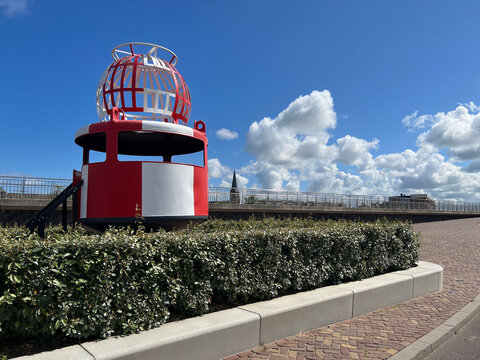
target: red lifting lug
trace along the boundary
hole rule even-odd
[[[194,122],[194,127],[195,129],[204,133],[206,132],[206,130],[205,123],[201,120],[199,120]]]
[[[117,107],[113,107],[111,111],[111,121],[113,122],[117,122],[121,119],[119,119],[119,114],[120,112],[118,108]]]

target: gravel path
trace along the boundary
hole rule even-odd
[[[226,358],[230,360],[237,359],[266,359],[270,360],[285,359],[386,359],[434,329],[458,311],[480,293],[480,218],[465,219],[415,224],[414,229],[421,234],[420,260],[441,264],[444,268],[444,283],[442,291],[414,299],[351,319],[284,339]]]

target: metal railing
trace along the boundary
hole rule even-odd
[[[72,179],[37,178],[31,177],[0,176],[0,199],[36,199],[41,200],[54,198],[68,186],[72,181]]]
[[[239,189],[235,192],[231,192],[231,188],[209,187],[209,203],[226,203],[250,206],[289,207],[316,208],[327,208],[367,210],[419,210],[435,212],[480,212],[480,203],[473,202],[434,200],[429,198],[425,199],[393,196],[376,196],[341,194],[285,191],[281,190],[249,189]]]
[[[250,189],[246,188],[239,189],[235,192],[231,192],[231,188],[217,187],[209,187],[209,203],[226,204],[235,204],[241,206],[263,206],[276,207],[327,208],[369,210],[421,210],[435,212],[480,212],[480,203],[474,202],[438,200],[391,196],[392,197],[343,194],[303,192],[280,190]],[[71,179],[36,178],[31,177],[0,176],[0,199],[38,199],[45,200],[52,199],[71,183]]]

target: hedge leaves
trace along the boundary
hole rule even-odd
[[[172,232],[147,233],[140,231],[111,229],[102,235],[92,235],[81,229],[73,230],[65,234],[58,228],[48,229],[46,239],[41,239],[22,228],[0,228],[0,339],[14,338],[68,338],[107,337],[113,334],[128,334],[158,326],[168,320],[172,313],[191,316],[208,312],[212,305],[229,306],[268,299],[290,293],[363,278],[413,266],[418,259],[418,238],[409,224],[393,222],[359,223],[353,222],[316,222],[312,220],[279,220],[267,219],[263,221],[225,221],[213,220],[191,229]]]

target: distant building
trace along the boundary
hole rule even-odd
[[[400,196],[390,196],[388,204],[392,207],[398,208],[415,209],[435,209],[435,201],[427,194],[412,194],[410,195],[400,194]]]
[[[230,191],[230,202],[232,203],[239,204],[240,202],[240,192],[238,189],[236,175],[236,173],[234,169],[232,184]]]

